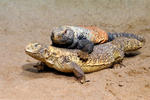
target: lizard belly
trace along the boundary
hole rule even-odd
[[[95,65],[91,67],[92,66],[81,67],[82,70],[86,73],[98,71],[109,67],[111,66],[111,64],[109,65]]]
[[[47,62],[46,65],[47,63],[48,67],[53,68],[58,71],[67,73],[71,73],[72,71],[72,69],[67,66],[63,65],[65,66],[63,66],[56,62],[54,65],[53,63],[53,65]]]

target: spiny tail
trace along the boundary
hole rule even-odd
[[[120,37],[115,39],[111,42],[114,46],[115,45],[120,49],[124,51],[125,53],[130,51],[134,51],[139,49],[143,47],[143,42],[140,42],[140,41],[136,39],[123,37]]]
[[[143,36],[135,34],[129,33],[112,33],[108,32],[108,41],[111,41],[118,37],[120,37],[133,38],[139,40],[141,42],[145,43],[145,38]]]

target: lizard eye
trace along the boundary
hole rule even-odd
[[[72,30],[70,29],[66,29],[64,32],[65,35],[67,33],[68,34],[72,32]]]
[[[67,28],[64,32],[65,35],[68,31],[68,30]]]

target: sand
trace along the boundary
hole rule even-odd
[[[149,100],[150,98],[150,40],[150,12],[150,1],[146,0],[79,0],[81,1],[73,0],[1,0],[0,3],[0,71],[0,99],[3,100]],[[51,43],[49,36],[52,28],[61,25],[95,25],[108,32],[126,32],[138,34],[145,36],[146,40],[146,44],[143,48],[139,50],[141,53],[133,57],[126,57],[122,63],[127,67],[117,68],[118,69],[111,68],[105,69],[97,72],[86,74],[87,79],[91,81],[85,84],[80,84],[73,75],[68,75],[52,70],[47,72],[39,73],[37,71],[33,66],[37,61],[28,56],[24,53],[24,49],[27,44],[31,42],[37,42],[47,44]]]

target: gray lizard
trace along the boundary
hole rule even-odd
[[[108,32],[108,33],[104,31],[97,27],[93,26],[88,26],[84,27],[80,26],[59,26],[61,27],[57,27],[52,30],[51,37],[50,37],[52,41],[52,45],[57,47],[70,48],[72,49],[73,48],[79,49],[86,52],[91,53],[93,50],[95,44],[100,44],[111,41],[118,37],[121,37],[134,38],[142,42],[146,41],[144,40],[146,39],[142,36],[134,34],[128,33],[112,33]]]

